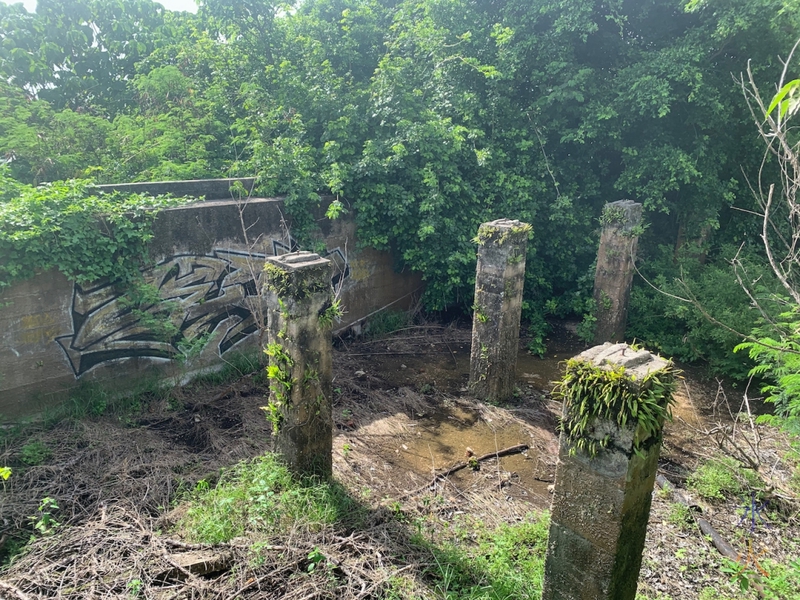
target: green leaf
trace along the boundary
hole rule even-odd
[[[787,83],[776,93],[767,109],[765,116],[769,116],[780,104],[779,114],[781,119],[791,110],[792,115],[797,109],[800,98],[792,98],[800,88],[800,79],[795,79]],[[790,99],[784,100],[788,95]]]

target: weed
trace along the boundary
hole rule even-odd
[[[290,529],[318,530],[327,524],[342,521],[355,524],[364,516],[356,503],[339,484],[312,480],[295,480],[287,469],[272,453],[250,461],[241,463],[223,473],[218,484],[213,488],[206,484],[189,495],[187,515],[178,523],[178,529],[190,539],[209,544],[221,543],[249,532],[257,532],[268,536],[281,534]]]
[[[352,451],[352,446],[348,443],[344,443],[342,447],[342,452],[345,459],[349,456]]]
[[[688,487],[707,500],[722,500],[728,497],[735,497],[740,495],[746,490],[760,487],[760,481],[755,473],[746,469],[741,469],[738,463],[733,459],[726,457],[709,460],[700,465],[689,477],[687,483]]]
[[[670,505],[668,514],[667,515],[667,522],[680,529],[686,529],[692,523],[691,511],[689,507],[684,504],[676,502]]]
[[[386,587],[380,597],[386,600],[404,600],[413,597],[414,586],[412,581],[403,577],[397,576],[392,576],[386,583]]]
[[[450,541],[427,541],[416,535],[417,544],[432,553],[432,560],[427,574],[433,579],[435,589],[442,598],[537,598],[541,594],[549,521],[549,513],[543,513],[538,515],[530,515],[526,522],[510,525],[504,524],[493,530],[487,530],[481,523],[458,526],[451,532],[455,539]]]
[[[318,320],[320,328],[325,329],[332,327],[334,321],[339,321],[344,312],[342,308],[340,300],[336,300],[322,312],[318,315]]]
[[[134,598],[139,596],[141,592],[143,584],[141,579],[134,579],[129,581],[126,587],[128,591],[130,597]]]
[[[246,375],[255,373],[257,379],[260,375],[263,381],[266,375],[261,373],[263,367],[262,356],[261,352],[255,350],[251,352],[229,352],[224,355],[224,365],[222,369],[200,375],[193,379],[193,383],[197,385],[221,385],[238,379]]]
[[[24,445],[20,451],[20,460],[28,466],[39,466],[52,456],[52,452],[50,448],[40,440],[34,440]]]
[[[729,596],[723,594],[714,588],[710,587],[704,587],[700,592],[698,596],[698,600],[731,600]]]
[[[577,327],[576,332],[577,337],[586,343],[590,343],[593,341],[597,324],[597,318],[593,313],[585,313],[581,322]]]
[[[394,332],[410,326],[413,322],[413,318],[411,314],[406,312],[388,311],[383,311],[369,318],[367,329],[369,339],[375,339],[384,337]]]
[[[51,535],[61,524],[53,516],[51,511],[59,509],[57,502],[53,499],[45,496],[42,500],[38,508],[38,514],[28,518],[33,523],[33,527],[43,535]]]
[[[326,560],[325,556],[316,546],[307,556],[309,563],[307,567],[307,572],[312,573],[317,567],[321,563]]]

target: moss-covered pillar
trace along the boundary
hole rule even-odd
[[[511,397],[514,391],[525,266],[527,241],[531,226],[516,220],[500,219],[480,225],[476,240],[479,244],[477,263],[469,382],[471,391],[477,398],[494,402],[504,401]]]
[[[331,324],[338,307],[332,303],[331,262],[309,252],[295,252],[266,258],[264,289],[267,312],[267,373],[270,384],[270,400],[264,409],[273,426],[275,448],[283,457],[290,469],[297,474],[330,477],[332,470],[332,439],[333,427],[331,402],[332,356]]]
[[[673,375],[671,363],[644,350],[636,350],[625,344],[607,344],[591,348],[568,362],[566,373],[557,390],[563,401],[562,426],[545,569],[543,600],[634,600],[641,563],[662,435],[662,427],[672,401]]]
[[[630,200],[623,200],[606,204],[600,220],[603,225],[598,253],[594,287],[594,299],[596,303],[596,327],[594,340],[595,344],[623,341],[624,337],[635,258],[642,219],[642,205]]]

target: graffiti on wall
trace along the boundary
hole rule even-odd
[[[106,283],[87,286],[74,285],[71,309],[72,333],[56,339],[77,378],[99,365],[128,358],[143,358],[155,361],[169,361],[186,355],[187,349],[213,343],[215,355],[221,356],[261,329],[257,319],[261,299],[258,293],[264,255],[217,249],[207,255],[174,255],[142,274],[147,286],[157,291],[157,299],[135,305],[116,286]],[[332,283],[339,286],[349,275],[350,270],[344,252],[337,248],[324,254],[334,263]],[[280,242],[273,241],[273,252],[280,254],[292,250]]]

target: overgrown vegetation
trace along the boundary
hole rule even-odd
[[[660,440],[661,428],[670,415],[674,385],[674,371],[670,364],[663,369],[648,374],[641,380],[634,380],[624,367],[596,366],[582,359],[570,359],[567,363],[564,377],[558,382],[554,393],[564,401],[565,411],[560,423],[560,429],[565,435],[572,452],[580,450],[593,457],[612,442],[610,435],[601,435],[602,429],[599,425],[604,421],[616,423],[622,429],[630,428],[634,430],[633,450],[638,453],[656,440]]]
[[[798,28],[797,11],[785,1],[659,0],[650,3],[577,1],[566,12],[560,3],[547,1],[485,3],[445,0],[311,0],[290,8],[270,0],[251,1],[241,10],[219,0],[202,0],[197,15],[165,11],[149,0],[120,5],[108,0],[57,0],[29,15],[21,6],[0,5],[0,142],[11,177],[4,180],[0,198],[18,196],[18,184],[91,177],[104,182],[257,174],[260,194],[285,194],[296,238],[312,230],[319,191],[334,194],[334,212],[352,211],[363,244],[395,251],[400,263],[425,275],[427,309],[469,308],[472,296],[475,251],[470,241],[480,223],[503,216],[532,223],[536,234],[528,248],[525,316],[535,324],[552,301],[562,316],[590,314],[584,305],[591,297],[591,269],[602,207],[609,199],[630,198],[644,203],[648,227],[639,250],[654,279],[674,280],[671,257],[697,253],[700,279],[708,265],[722,264],[727,248],[756,237],[749,215],[729,208],[755,209],[744,174],[756,173],[761,158],[758,146],[749,142],[750,118],[731,78],[751,60],[766,81],[778,78],[774,57],[786,53]],[[631,317],[632,333],[683,358],[723,359],[736,340],[708,331],[692,311],[682,316],[665,296],[648,296],[639,281]],[[719,279],[702,285],[722,321],[739,284]],[[724,368],[741,375],[749,366],[743,355]],[[674,331],[658,325],[677,318]]]
[[[357,503],[340,484],[334,481],[296,480],[274,455],[267,454],[252,461],[241,463],[225,472],[214,487],[202,480],[183,500],[188,508],[176,527],[176,532],[195,542],[217,544],[244,537],[256,552],[290,536],[298,540],[309,534],[323,530],[344,531],[363,526],[370,512]],[[411,531],[409,543],[414,554],[400,558],[412,566],[415,561],[425,561],[426,597],[465,599],[536,598],[541,592],[549,519],[549,514],[529,515],[524,522],[489,528],[473,518],[458,519],[441,531],[441,524],[421,516],[410,519],[396,505],[393,518]],[[395,577],[389,580],[381,597],[400,600],[418,597],[419,587],[405,578]],[[324,554],[318,550],[309,554],[309,572],[326,561]]]
[[[218,484],[213,487],[201,480],[187,499],[189,509],[178,524],[179,530],[193,541],[208,544],[218,544],[246,534],[255,536],[262,541],[279,538],[290,533],[296,534],[321,528],[334,523],[342,523],[357,526],[362,515],[356,503],[339,484],[315,480],[297,481],[273,454],[268,454],[247,463],[240,463],[223,474]]]
[[[763,487],[757,474],[750,470],[742,468],[738,462],[730,458],[717,458],[703,463],[693,472],[687,481],[687,486],[705,500],[714,500],[737,499],[751,492],[755,493],[760,492]]]
[[[15,281],[33,276],[38,271],[54,268],[81,285],[103,279],[127,284],[140,279],[140,268],[147,264],[147,245],[152,236],[151,226],[158,210],[187,200],[137,195],[92,195],[86,181],[72,180],[34,187],[29,185],[14,185],[14,193],[0,203],[0,253],[3,257],[0,267],[0,289],[8,286]],[[0,184],[9,180],[3,177]]]

